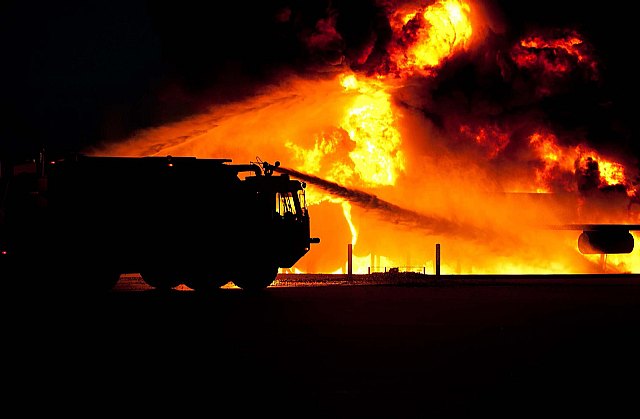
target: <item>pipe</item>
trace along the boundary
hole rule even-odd
[[[440,274],[440,245],[438,242],[436,245],[436,255],[435,268],[435,272],[436,276],[439,276]]]
[[[351,276],[352,276],[352,243],[349,243],[348,246],[348,275]]]

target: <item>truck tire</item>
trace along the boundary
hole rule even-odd
[[[217,290],[229,281],[222,279],[223,276],[218,274],[211,274],[203,272],[191,272],[186,275],[184,281],[185,285],[195,291],[202,292],[211,292]]]
[[[88,293],[95,294],[99,294],[108,292],[112,290],[120,279],[120,273],[108,270],[88,270],[82,271],[73,269],[75,270],[61,271],[59,275],[67,278],[69,284],[72,288],[72,292],[76,292],[84,294]]]
[[[102,248],[88,246],[90,247],[82,248],[77,247],[72,253],[75,257],[70,257],[63,254],[57,254],[54,261],[50,262],[51,271],[57,277],[66,279],[68,285],[73,293],[105,293],[114,288],[120,277],[121,273],[111,259],[108,252]],[[72,245],[77,246],[76,242]]]
[[[78,264],[64,259],[57,254],[57,258],[47,259],[40,255],[40,263],[34,263],[29,259],[21,258],[11,261],[8,277],[12,277],[18,288],[24,291],[45,296],[68,296],[98,294],[102,294],[110,291],[114,288],[120,277],[120,273],[112,267],[103,264],[95,263]]]
[[[141,272],[140,273],[145,283],[150,286],[158,290],[167,291],[179,286],[182,282],[179,278],[178,274],[170,270],[154,269],[148,269]]]
[[[268,266],[266,267],[257,267],[249,269],[249,270],[237,273],[233,283],[240,288],[247,291],[258,291],[266,288],[274,282],[277,276],[278,271],[278,267],[274,266]]]
[[[94,278],[93,280],[96,284],[96,291],[101,292],[108,292],[112,290],[116,285],[119,281],[121,273],[117,272],[101,272],[93,274]]]

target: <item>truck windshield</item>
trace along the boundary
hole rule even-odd
[[[297,197],[291,192],[278,192],[276,195],[276,211],[282,216],[288,213],[295,215],[298,211],[299,205],[296,205]]]

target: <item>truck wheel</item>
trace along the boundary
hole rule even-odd
[[[27,279],[30,288],[35,291],[60,295],[80,295],[103,294],[113,289],[120,278],[120,273],[115,269],[105,266],[98,267],[68,263],[64,261],[49,260],[38,265],[28,267],[23,264],[21,265],[26,267],[15,274],[20,277]]]
[[[110,291],[115,287],[119,280],[121,274],[118,272],[101,272],[97,273],[93,273],[92,275],[94,278],[95,286],[96,284],[95,290],[99,292],[106,292]]]
[[[184,284],[195,291],[204,292],[209,292],[217,290],[223,285],[227,283],[228,281],[221,279],[221,275],[214,275],[198,272],[193,272],[185,276]]]
[[[278,267],[269,267],[265,268],[255,268],[248,271],[237,273],[235,278],[233,281],[235,285],[246,291],[255,291],[264,289],[271,285],[276,278],[278,271]]]
[[[182,283],[182,281],[178,279],[179,277],[175,272],[164,270],[157,270],[145,270],[140,273],[144,282],[155,289],[167,291],[176,287]]]
[[[120,278],[120,273],[113,271],[96,271],[88,270],[84,271],[71,269],[61,272],[60,275],[64,275],[67,279],[68,283],[71,288],[71,292],[77,291],[81,293],[105,293],[113,289]]]
[[[67,261],[57,268],[61,273],[61,275],[65,275],[78,291],[92,293],[105,293],[114,288],[120,277],[120,272],[116,265],[97,255],[105,254],[105,252],[96,252],[96,255],[82,255],[83,263],[72,263]]]
[[[109,274],[105,275],[99,275],[96,279],[97,284],[98,282],[99,291],[103,291],[108,292],[115,288],[116,284],[120,281],[120,274],[118,273],[114,275]]]

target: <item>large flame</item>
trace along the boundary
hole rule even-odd
[[[441,61],[460,49],[465,47],[473,32],[469,17],[470,11],[470,4],[457,0],[441,0],[425,8],[409,12],[404,11],[391,22],[396,24],[394,29],[401,34],[397,46],[391,55],[399,70],[422,70],[439,65]]]
[[[393,110],[389,94],[378,80],[359,81],[354,74],[340,74],[336,81],[344,90],[344,98],[348,99],[337,126],[332,128],[327,133],[314,134],[313,148],[306,148],[293,141],[284,142],[287,147],[294,151],[296,158],[296,166],[302,170],[311,174],[321,174],[328,179],[350,185],[366,185],[370,186],[393,185],[397,177],[405,169],[400,134],[395,126],[399,113]],[[341,154],[342,157],[328,158],[335,154]],[[330,165],[327,169],[322,170],[324,164]]]
[[[441,0],[417,7],[409,4],[392,8],[388,20],[393,33],[382,58],[378,58],[375,71],[359,72],[343,65],[319,76],[288,76],[243,101],[212,107],[207,111],[173,123],[141,131],[128,140],[95,149],[95,153],[117,155],[193,155],[201,157],[224,157],[245,163],[259,156],[266,160],[277,160],[308,180],[307,194],[312,220],[312,234],[323,241],[291,270],[297,272],[345,272],[347,243],[353,244],[353,273],[364,273],[394,267],[431,273],[435,270],[434,245],[442,245],[441,273],[566,273],[599,272],[604,268],[599,258],[578,253],[577,232],[548,230],[542,226],[572,222],[635,222],[637,217],[628,211],[630,199],[636,199],[636,174],[627,164],[580,141],[568,141],[546,125],[541,117],[502,118],[497,105],[485,104],[491,118],[468,111],[472,106],[457,89],[449,98],[440,93],[441,103],[451,103],[461,95],[460,106],[437,113],[439,101],[430,95],[442,63],[467,49],[476,30],[473,25],[481,20],[475,13],[478,8],[462,0]],[[527,36],[502,54],[483,54],[503,61],[496,63],[505,82],[534,80],[539,97],[552,95],[555,84],[578,68],[590,79],[596,76],[595,62],[584,39],[574,31],[559,34]],[[624,272],[640,268],[636,255],[608,256],[608,270]],[[342,39],[335,29],[336,15],[329,16],[319,25],[330,40]],[[403,85],[409,79],[385,77],[390,74],[420,76],[427,81]],[[328,43],[307,37],[317,49]]]
[[[345,129],[355,144],[354,150],[349,153],[351,159],[354,163],[355,171],[366,185],[393,185],[399,172],[404,170],[403,154],[400,149],[401,141],[399,132],[394,125],[397,117],[391,107],[390,95],[382,88],[371,83],[358,82],[353,74],[342,77],[342,85],[348,90],[353,90],[357,91],[353,104],[347,109],[341,123],[341,127]]]

